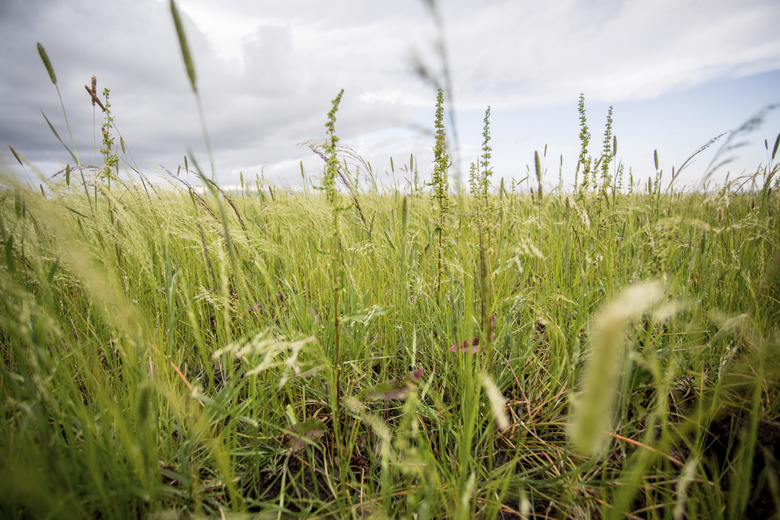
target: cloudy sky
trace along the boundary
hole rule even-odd
[[[577,99],[584,92],[591,131],[591,154],[599,154],[607,108],[612,104],[619,159],[640,179],[654,174],[653,152],[656,148],[665,177],[712,137],[737,128],[769,104],[780,102],[780,2],[774,0],[559,0],[554,2],[437,0],[451,77],[461,160],[466,164],[478,158],[485,108],[490,105],[494,176],[522,180],[536,150],[546,150],[546,183],[556,185],[561,159],[564,182],[572,183],[579,153]],[[403,185],[408,174],[390,171],[390,156],[397,168],[415,154],[421,177],[430,175],[435,89],[415,72],[415,63],[424,63],[434,78],[441,78],[442,64],[436,52],[437,24],[426,0],[361,1],[178,0],[194,59],[207,128],[213,148],[217,178],[222,185],[237,184],[240,171],[249,180],[262,172],[272,183],[299,185],[301,163],[313,178],[322,172],[322,162],[301,142],[324,139],[330,100],[345,89],[336,125],[338,136],[370,163],[382,183]],[[4,171],[15,170],[9,144],[49,176],[70,160],[47,126],[42,110],[68,143],[65,121],[54,89],[37,53],[36,42],[42,42],[53,63],[81,162],[94,163],[103,115],[94,112],[84,87],[96,74],[99,92],[107,86],[116,123],[138,168],[151,177],[161,177],[164,167],[175,172],[189,149],[205,168],[209,163],[195,100],[187,80],[167,0],[58,1],[1,0],[0,5],[0,160]],[[771,110],[754,132],[733,136],[732,143],[748,142],[726,156],[736,159],[716,172],[714,180],[750,170],[767,161],[764,139],[772,145],[780,130],[780,111]],[[695,185],[728,135],[696,159],[682,174],[681,184]]]

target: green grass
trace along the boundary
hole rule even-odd
[[[172,189],[145,190],[140,183],[117,181],[95,199],[61,187],[48,196],[21,187],[3,192],[0,207],[5,262],[0,266],[2,338],[1,506],[4,517],[135,517],[187,511],[217,516],[221,511],[343,516],[493,517],[513,511],[555,516],[607,516],[614,508],[657,517],[671,516],[684,497],[688,516],[739,514],[758,485],[777,501],[777,460],[763,464],[761,475],[751,478],[759,430],[778,424],[778,326],[780,315],[776,259],[780,245],[777,193],[717,191],[710,194],[620,195],[606,208],[588,193],[578,206],[567,196],[548,195],[540,206],[519,193],[493,197],[496,210],[491,271],[495,320],[494,364],[483,366],[485,352],[455,354],[448,347],[479,334],[479,231],[470,214],[454,214],[437,305],[438,242],[435,208],[428,197],[391,191],[357,193],[362,212],[372,224],[367,230],[355,207],[339,213],[342,263],[339,279],[343,407],[339,447],[333,434],[334,334],[330,243],[333,213],[324,195],[276,192],[275,197],[239,193],[230,200]],[[611,311],[604,305],[625,287],[654,279],[658,302],[637,302],[638,310],[611,320],[618,375],[608,422],[611,435],[595,432],[604,448],[591,456],[577,452],[578,439],[569,439],[570,401],[605,333],[588,334]],[[370,388],[422,368],[422,377],[400,401],[372,400]],[[716,461],[707,427],[725,416],[734,422],[723,442],[727,460]],[[481,373],[503,393],[509,428],[500,432]],[[293,452],[288,441],[298,425],[315,417],[322,421],[311,442]]]
[[[336,143],[335,118],[340,93],[327,120],[323,189],[294,191],[264,186],[262,190],[226,195],[194,165],[205,190],[171,178],[171,186],[151,185],[140,171],[118,176],[119,151],[109,146],[117,129],[105,95],[104,166],[91,169],[56,135],[76,164],[39,191],[6,178],[0,193],[0,394],[0,515],[4,518],[209,518],[257,516],[263,518],[716,518],[767,517],[780,506],[777,438],[780,433],[780,234],[777,166],[702,193],[664,189],[660,170],[644,189],[604,166],[617,143],[606,128],[603,154],[572,194],[542,190],[543,171],[536,153],[536,191],[526,195],[501,179],[498,191],[490,188],[489,110],[485,118],[483,154],[473,169],[473,194],[448,189],[445,126],[437,124],[437,160],[432,190],[420,190],[417,175],[407,190],[383,188],[368,172],[364,190],[356,190],[358,155]],[[196,95],[194,66],[181,33],[183,57]],[[591,169],[582,96],[583,153]],[[41,56],[55,86],[57,77],[41,45]],[[439,90],[436,122],[442,122],[444,94]]]

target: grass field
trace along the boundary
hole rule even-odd
[[[609,166],[606,153],[570,192],[544,189],[540,170],[534,188],[491,177],[488,112],[481,162],[472,169],[469,189],[447,185],[449,164],[438,98],[433,174],[413,162],[402,167],[404,175],[430,179],[392,188],[379,186],[335,136],[337,97],[326,123],[328,140],[317,149],[325,160],[324,173],[304,178],[304,189],[296,191],[258,183],[237,193],[225,193],[202,174],[173,175],[168,186],[150,183],[137,171],[118,177],[118,148],[106,144],[115,128],[108,121],[101,168],[73,167],[40,190],[6,179],[0,195],[0,355],[0,515],[4,518],[625,518],[766,518],[780,506],[780,233],[777,165],[762,166],[754,175],[694,193],[671,190],[658,171],[640,185]]]
[[[778,345],[778,190],[676,194],[617,194],[608,203],[591,193],[537,197],[506,192],[489,196],[490,212],[480,249],[477,199],[463,195],[446,219],[440,265],[435,212],[429,193],[359,192],[349,209],[339,212],[339,263],[334,287],[333,213],[324,194],[275,190],[229,197],[116,181],[110,190],[99,184],[96,198],[63,188],[46,197],[31,189],[2,192],[2,409],[0,463],[3,517],[168,517],[185,510],[204,515],[241,511],[322,516],[511,517],[517,515],[588,517],[626,510],[637,516],[738,517],[746,507],[777,509]],[[335,361],[334,293],[338,295],[340,361]],[[481,327],[482,307],[495,316],[494,339]],[[338,367],[342,407],[335,399]],[[481,250],[487,261],[487,276],[480,267]]]

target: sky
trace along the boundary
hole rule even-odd
[[[765,140],[771,150],[780,128],[780,101],[780,3],[776,0],[561,0],[554,2],[437,0],[431,10],[430,0],[360,1],[178,0],[195,65],[198,90],[217,180],[224,187],[261,178],[278,186],[301,186],[301,163],[308,179],[316,183],[325,164],[304,143],[324,141],[331,100],[344,88],[336,123],[336,135],[371,167],[378,182],[404,188],[412,176],[401,168],[414,156],[421,180],[431,176],[436,83],[444,84],[444,62],[450,73],[450,98],[455,118],[445,121],[455,163],[450,175],[467,175],[469,163],[479,160],[485,112],[489,105],[493,179],[520,182],[533,167],[535,150],[543,155],[545,185],[572,188],[580,148],[577,104],[580,93],[584,93],[593,156],[600,155],[607,110],[611,105],[618,148],[614,165],[620,164],[638,180],[655,175],[654,150],[665,181],[711,138],[727,133],[687,164],[674,186],[693,189],[707,179],[715,183],[757,170],[769,161]],[[1,0],[0,11],[0,170],[38,185],[38,174],[49,177],[73,161],[46,124],[42,111],[66,143],[71,144],[58,95],[37,53],[36,42],[43,44],[52,62],[80,162],[98,164],[103,114],[94,110],[85,88],[95,74],[99,93],[109,87],[112,115],[129,154],[121,156],[150,178],[165,182],[166,170],[175,173],[190,152],[208,175],[210,162],[197,104],[184,67],[168,0],[61,1]],[[30,163],[23,172],[11,154],[9,144]],[[762,123],[734,133],[759,113]],[[433,82],[416,72],[422,63]],[[713,172],[711,165],[731,160]]]

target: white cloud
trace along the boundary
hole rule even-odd
[[[237,0],[216,3],[206,0],[179,0],[194,57],[207,126],[223,181],[235,184],[239,170],[251,176],[266,164],[265,173],[296,181],[299,161],[316,171],[320,166],[298,142],[325,137],[324,124],[331,100],[342,87],[346,90],[337,122],[337,133],[376,164],[388,164],[387,157],[405,158],[412,152],[427,158],[432,142],[417,126],[431,127],[435,94],[414,73],[411,57],[416,51],[434,71],[440,69],[433,46],[435,26],[422,0],[401,0],[397,2],[357,2],[346,0],[289,2]],[[651,99],[719,79],[780,69],[780,37],[773,28],[780,15],[780,3],[773,0],[747,0],[737,4],[729,0],[564,0],[546,3],[450,0],[441,2],[447,46],[461,121],[472,120],[467,111],[483,112],[486,105],[494,106],[494,118],[511,111],[572,106],[580,92],[586,92],[589,102],[615,102]],[[55,155],[66,157],[40,117],[39,106],[64,133],[58,101],[35,50],[35,41],[42,41],[53,60],[79,149],[92,153],[92,110],[82,86],[96,73],[99,89],[109,86],[117,123],[137,159],[144,164],[163,164],[173,170],[189,147],[201,156],[205,149],[195,102],[186,79],[167,1],[151,0],[104,2],[49,2],[44,6],[16,0],[5,0],[0,25],[5,36],[0,48],[0,111],[0,142],[14,145],[34,161]],[[509,143],[525,144],[528,130],[518,130],[521,121],[501,129],[514,135],[495,137]],[[461,137],[464,150],[477,150],[481,124]]]
[[[762,72],[780,67],[780,39],[773,34],[774,20],[780,19],[780,4],[773,2],[746,2],[736,6],[731,2],[670,1],[640,0],[629,2],[588,2],[570,0],[552,3],[540,11],[537,4],[518,3],[494,5],[470,12],[464,6],[447,29],[458,89],[458,99],[466,105],[480,104],[485,96],[498,94],[501,104],[509,106],[532,106],[565,102],[584,89],[596,100],[615,100],[650,98],[726,75]]]

